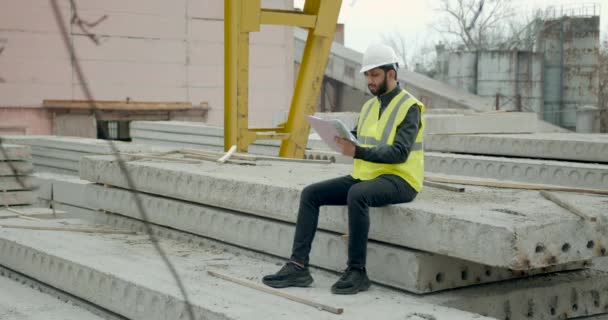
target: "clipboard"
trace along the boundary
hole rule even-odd
[[[319,135],[324,142],[333,150],[337,152],[343,152],[339,145],[334,141],[335,137],[340,137],[348,140],[354,143],[355,145],[359,145],[358,141],[346,126],[343,122],[338,119],[328,119],[328,120],[313,116],[306,116],[306,119],[311,125]]]

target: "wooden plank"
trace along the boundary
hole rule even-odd
[[[560,199],[553,193],[541,189],[540,193],[544,198],[552,202],[565,209],[578,216],[582,219],[587,220],[593,222],[597,222],[597,217],[588,215],[572,205]]]
[[[119,101],[97,100],[53,100],[45,99],[43,102],[43,107],[51,109],[57,108],[62,109],[89,109],[93,106],[100,110],[117,110],[140,111],[157,110],[161,111],[170,110],[185,110],[192,109],[193,107],[191,102],[160,102],[138,101]]]
[[[284,298],[319,309],[325,311],[336,314],[343,314],[343,308],[337,308],[320,303],[304,298],[289,294],[285,292],[279,290],[264,286],[248,281],[236,278],[216,272],[212,271],[208,271],[208,274],[214,277],[238,284],[246,287],[267,293]]]
[[[539,190],[559,191],[566,192],[589,193],[591,194],[608,195],[608,190],[563,187],[555,186],[517,183],[494,181],[489,181],[465,179],[461,179],[436,177],[426,175],[424,179],[433,182],[458,184],[501,188],[516,189]]]
[[[16,225],[4,224],[0,224],[0,228],[5,228],[24,229],[31,230],[54,231],[61,231],[76,232],[91,233],[114,234],[122,234],[135,235],[138,233],[131,231],[117,230],[94,228],[72,227],[54,227],[34,226]]]
[[[465,192],[465,188],[461,187],[458,187],[450,186],[443,184],[429,181],[425,181],[422,183],[426,186],[433,187],[450,191],[457,192]]]

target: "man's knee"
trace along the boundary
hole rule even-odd
[[[314,184],[306,186],[302,191],[301,194],[301,202],[303,202],[314,203],[317,197],[317,191]]]
[[[348,193],[347,198],[347,204],[349,205],[357,203],[361,203],[366,201],[366,195],[365,188],[362,188],[361,185],[356,185],[352,187],[351,187]]]

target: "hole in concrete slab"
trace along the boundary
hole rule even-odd
[[[485,271],[485,275],[489,277],[493,274],[492,273],[490,269],[486,269]]]
[[[597,309],[600,305],[600,304],[599,300],[594,300],[594,305]]]
[[[538,244],[535,249],[536,254],[537,253],[540,253],[544,251],[545,249],[544,245],[540,244]]]
[[[497,209],[492,209],[492,211],[494,211],[508,214],[518,216],[525,216],[525,215],[519,212],[512,210],[508,209],[504,209],[501,208]]]
[[[606,249],[605,248],[601,248],[601,250],[600,251],[602,256],[605,255],[606,251]]]
[[[436,281],[439,283],[441,283],[443,281],[444,277],[443,273],[439,272],[441,273],[437,273],[436,277]]]
[[[565,243],[562,247],[562,251],[564,252],[568,252],[570,250],[570,246],[569,243]]]
[[[573,304],[572,306],[572,310],[575,311],[579,310],[578,309],[578,305],[577,304]]]
[[[588,240],[587,247],[589,249],[590,249],[594,248],[595,244],[594,241],[590,240],[589,242]]]
[[[466,270],[462,270],[461,273],[461,279],[463,280],[467,280],[468,278],[468,271]]]

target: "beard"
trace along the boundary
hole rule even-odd
[[[387,77],[386,72],[384,78],[383,82],[376,86],[374,90],[372,87],[372,85],[368,85],[368,89],[371,91],[369,92],[375,96],[380,96],[386,93],[388,88],[387,85]]]

